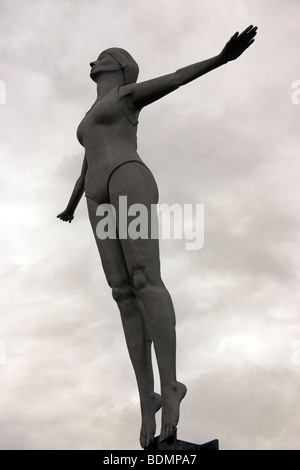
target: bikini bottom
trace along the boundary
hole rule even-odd
[[[151,172],[149,168],[141,161],[137,160],[128,160],[116,166],[110,174],[107,180],[107,184],[103,183],[101,188],[98,188],[98,194],[100,191],[101,197],[100,196],[94,197],[93,195],[86,193],[85,192],[85,196],[92,199],[98,203],[99,204],[109,203],[110,201],[109,190],[109,186],[110,180],[115,171],[120,167],[128,163],[136,162],[142,165],[146,168]]]

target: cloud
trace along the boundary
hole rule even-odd
[[[243,369],[233,370],[229,368],[204,374],[191,384],[189,403],[186,395],[186,401],[182,406],[187,420],[184,420],[181,438],[194,443],[197,437],[199,442],[203,443],[213,439],[219,439],[220,450],[279,450],[292,450],[297,448],[296,438],[299,428],[298,419],[294,412],[297,406],[296,385],[298,378],[288,369],[270,369],[244,364]],[[278,382],[282,382],[282,388],[278,388]],[[291,436],[289,441],[285,440],[287,435]],[[197,407],[192,405],[197,403]]]

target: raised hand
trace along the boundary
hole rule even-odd
[[[224,48],[220,54],[222,61],[226,62],[234,60],[240,56],[254,41],[254,37],[256,36],[257,32],[257,26],[249,25],[240,35],[237,31],[226,44]]]
[[[57,218],[59,218],[63,221],[65,221],[71,223],[71,221],[72,221],[74,217],[73,213],[70,213],[70,212],[66,210],[64,211],[58,215],[57,214]]]

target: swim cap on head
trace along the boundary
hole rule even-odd
[[[126,50],[119,48],[110,48],[102,52],[109,54],[114,57],[117,61],[123,68],[125,85],[136,82],[139,73],[139,69],[138,65],[132,57]]]

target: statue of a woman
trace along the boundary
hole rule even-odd
[[[90,220],[104,271],[114,299],[119,307],[129,353],[136,376],[140,399],[142,421],[140,437],[140,445],[146,449],[152,442],[155,432],[155,414],[162,406],[162,418],[160,440],[164,441],[176,434],[180,404],[186,393],[186,386],[178,381],[176,375],[176,352],[175,315],[171,297],[161,278],[160,267],[159,246],[157,238],[98,238],[96,228],[99,221],[96,211],[99,205],[109,203],[115,208],[117,222],[118,218],[120,196],[126,196],[128,207],[135,203],[144,204],[151,214],[151,204],[158,204],[158,189],[152,173],[138,155],[136,137],[139,112],[146,106],[202,75],[238,57],[253,43],[257,28],[251,25],[241,33],[235,33],[227,43],[220,54],[210,59],[180,69],[173,73],[136,84],[139,68],[129,53],[119,48],[106,49],[91,65],[90,77],[97,85],[97,99],[78,127],[77,136],[85,151],[82,169],[66,209],[58,216],[61,220],[71,222],[78,203],[85,192]],[[161,395],[155,393],[151,357],[151,345],[153,341],[160,377]]]

